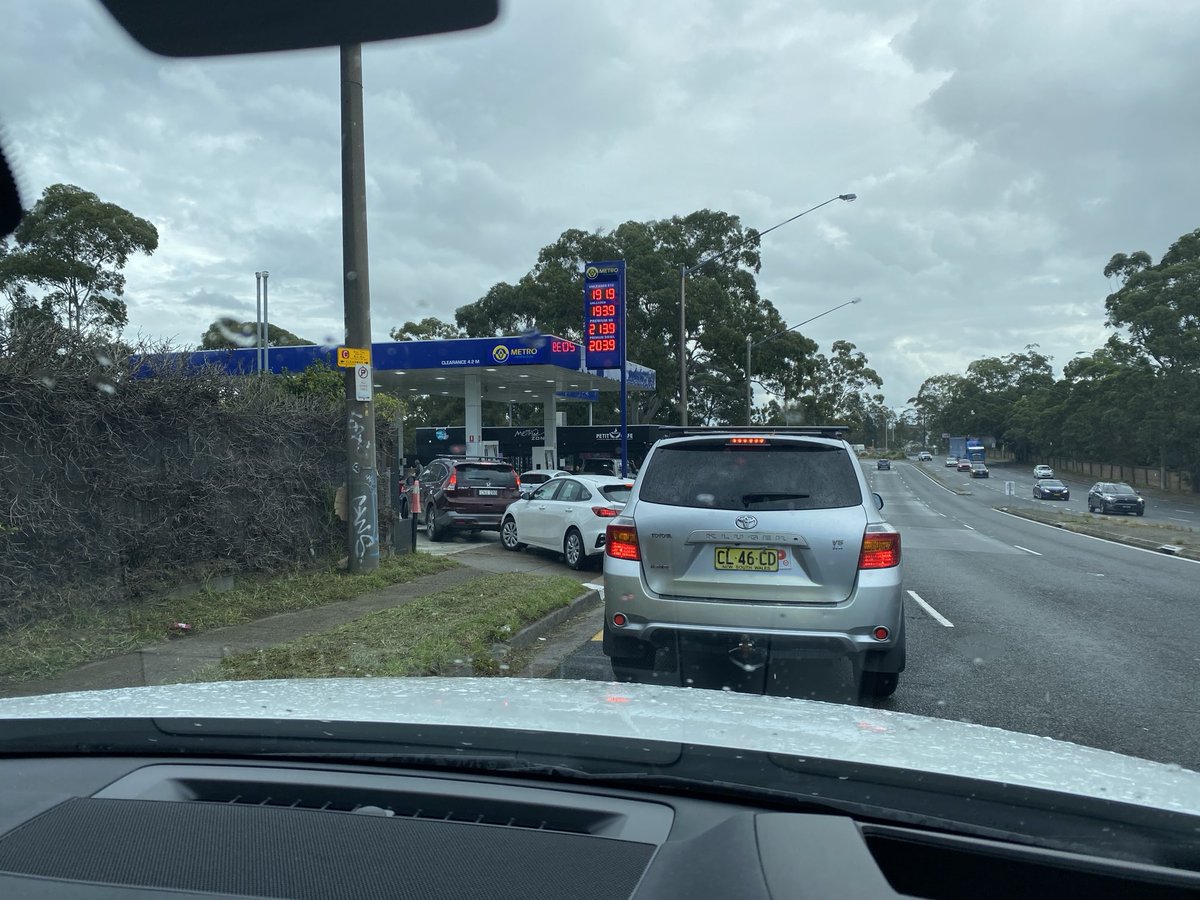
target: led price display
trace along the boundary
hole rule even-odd
[[[614,282],[591,282],[585,286],[585,363],[588,368],[602,369],[619,368],[621,364],[621,332],[624,319],[621,292],[618,284]]]

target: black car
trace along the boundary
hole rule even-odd
[[[1037,499],[1070,500],[1070,491],[1068,486],[1059,479],[1041,479],[1036,482],[1033,488],[1033,497]]]
[[[971,474],[973,478],[986,478],[990,477],[990,473],[985,463],[981,461],[973,461],[970,466]]]
[[[519,494],[519,484],[516,472],[511,464],[496,459],[446,457],[433,460],[419,475],[421,504],[420,514],[429,540],[435,542],[443,540],[455,531],[466,531],[475,535],[484,530],[499,530],[503,513]]]
[[[886,459],[879,459],[877,462],[877,470],[890,470],[891,468],[890,460]]]
[[[1129,484],[1119,483],[1099,482],[1091,488],[1088,495],[1088,512],[1099,511],[1104,514],[1119,512],[1127,514],[1145,515],[1145,501]]]

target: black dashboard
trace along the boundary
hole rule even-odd
[[[578,898],[582,900],[731,898],[1024,897],[1200,897],[1200,875],[1171,867],[1053,850],[897,823],[864,822],[850,816],[713,801],[695,792],[645,792],[499,775],[272,761],[91,756],[0,759],[0,898],[102,898],[429,898],[435,900]]]

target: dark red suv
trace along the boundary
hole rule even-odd
[[[483,530],[499,530],[502,513],[519,496],[519,480],[513,465],[499,460],[443,457],[431,461],[419,474],[422,516],[428,538],[433,542],[444,540],[456,530],[477,534]]]

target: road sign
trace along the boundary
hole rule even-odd
[[[370,401],[372,398],[372,379],[371,366],[369,364],[360,364],[355,367],[355,399],[359,401]]]
[[[356,366],[362,364],[370,364],[370,349],[364,349],[345,347],[339,347],[337,351],[337,365],[344,368]]]
[[[588,263],[584,269],[584,331],[585,367],[591,369],[617,369],[623,365],[625,342],[625,292],[624,261]]]

